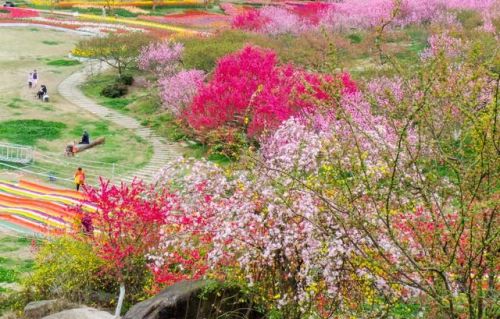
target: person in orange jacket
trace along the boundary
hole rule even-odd
[[[76,190],[79,191],[81,185],[82,186],[83,186],[85,182],[85,174],[82,168],[80,166],[75,173],[74,176],[74,181],[76,186]]]

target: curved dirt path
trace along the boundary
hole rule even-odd
[[[71,103],[81,108],[86,110],[103,119],[108,120],[119,126],[132,130],[137,135],[152,144],[153,150],[153,154],[149,163],[145,166],[137,171],[128,173],[126,176],[121,176],[115,177],[115,179],[130,182],[136,177],[150,183],[154,175],[164,166],[176,158],[182,155],[181,147],[179,144],[171,142],[157,135],[149,128],[142,126],[137,120],[133,118],[102,106],[85,96],[79,88],[85,81],[89,73],[97,67],[91,62],[87,62],[86,66],[81,70],[72,74],[61,82],[58,87],[59,94]],[[126,152],[126,144],[122,149]]]

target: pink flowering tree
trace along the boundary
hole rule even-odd
[[[265,22],[259,31],[268,34],[272,35],[283,34],[298,34],[304,31],[309,28],[307,21],[302,19],[301,17],[288,10],[287,9],[273,6],[268,6],[260,9],[260,18]]]
[[[185,108],[191,104],[195,95],[197,94],[199,89],[203,86],[205,75],[203,71],[197,70],[191,70],[185,71],[183,70],[173,75],[163,77],[158,80],[160,95],[164,108],[168,110],[177,117],[181,116]]]
[[[174,74],[178,70],[184,48],[182,44],[180,43],[169,41],[163,41],[159,42],[154,42],[142,48],[138,58],[138,65],[140,69],[153,72],[157,77]]]
[[[143,70],[152,72],[157,79],[157,84],[163,107],[177,117],[181,115],[185,107],[189,105],[203,83],[205,76],[204,71],[194,70],[183,70],[181,67],[184,48],[181,43],[166,41],[161,42],[154,42],[142,49],[138,59],[138,66]]]
[[[258,10],[253,10],[245,11],[237,15],[233,15],[233,19],[232,23],[233,27],[250,31],[273,35],[284,34],[292,34],[296,35],[309,30],[316,28],[328,11],[330,4],[326,3],[315,2],[313,3],[295,4],[288,7],[284,6],[265,6]]]
[[[278,310],[288,318],[302,318],[315,313],[311,306],[324,295],[334,296],[339,292],[333,287],[326,292],[323,274],[318,273],[318,268],[328,260],[345,269],[330,279],[339,287],[348,284],[348,273],[346,262],[351,250],[348,243],[343,241],[342,231],[331,234],[327,237],[319,235],[314,228],[320,221],[316,202],[310,193],[298,190],[285,191],[263,176],[229,175],[215,165],[205,162],[178,163],[165,169],[159,176],[159,183],[165,186],[176,185],[177,194],[182,200],[182,207],[186,221],[175,237],[165,236],[163,246],[167,252],[174,247],[182,247],[188,251],[202,251],[208,267],[207,272],[208,276],[236,283],[252,297],[256,303],[263,306],[269,311]],[[156,257],[158,270],[168,267],[163,261],[169,254]],[[329,241],[333,250],[324,249]],[[186,172],[187,168],[190,173],[184,174],[178,172]]]

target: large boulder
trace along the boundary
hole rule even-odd
[[[85,307],[83,308],[79,308],[67,310],[50,315],[42,318],[43,319],[113,319],[114,316],[107,312],[102,311],[92,308]]]
[[[264,317],[257,312],[251,309],[248,303],[244,302],[240,293],[234,289],[213,289],[207,294],[204,288],[210,285],[213,287],[213,282],[199,280],[201,281],[185,281],[172,285],[153,297],[135,305],[127,312],[123,319],[206,319],[219,318],[222,313],[234,312],[234,316],[230,318],[241,318],[256,319]],[[204,292],[203,297],[199,296]]]
[[[24,317],[28,319],[39,319],[52,313],[64,310],[78,307],[76,304],[70,303],[64,300],[53,299],[50,300],[33,301],[27,304],[24,309]]]

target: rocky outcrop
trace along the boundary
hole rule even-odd
[[[254,319],[263,318],[260,314],[253,310],[249,304],[241,301],[242,297],[237,290],[231,289],[218,289],[200,296],[201,294],[210,283],[206,281],[185,281],[176,284],[164,290],[154,297],[137,304],[132,307],[126,314],[123,319],[183,319],[187,318],[194,319],[212,319],[219,318],[221,314],[231,312],[235,314],[227,318],[241,318]]]
[[[115,317],[109,313],[92,308],[79,308],[68,310],[63,311],[41,318],[44,319],[112,319]]]

